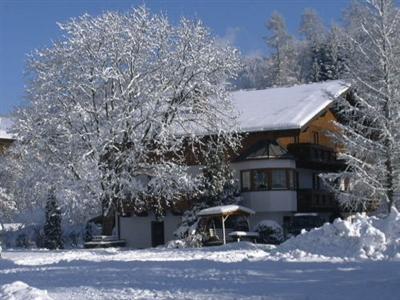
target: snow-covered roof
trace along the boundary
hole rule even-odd
[[[240,131],[245,132],[296,129],[300,129],[310,121],[333,102],[334,98],[339,96],[347,90],[350,86],[341,81],[336,80],[317,83],[298,85],[290,87],[268,88],[270,89],[247,91],[243,90],[231,93],[231,98],[235,107],[240,112],[239,121]]]
[[[11,135],[9,132],[13,124],[12,120],[9,118],[4,117],[0,117],[0,139],[13,139],[12,133]]]
[[[205,216],[218,215],[233,214],[231,213],[241,212],[245,214],[255,214],[255,211],[246,207],[245,207],[238,205],[224,205],[222,206],[218,206],[207,208],[202,210],[197,213],[198,216]]]

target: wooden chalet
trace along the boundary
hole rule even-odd
[[[232,159],[231,165],[234,170],[241,189],[241,205],[251,209],[256,213],[250,217],[252,226],[265,219],[273,220],[281,224],[289,222],[295,213],[316,213],[327,221],[339,215],[340,210],[334,195],[325,188],[318,175],[322,173],[339,171],[345,167],[344,162],[336,159],[337,147],[327,132],[336,130],[332,122],[336,120],[332,107],[336,98],[347,92],[349,86],[340,81],[325,82],[250,91],[238,91],[231,94],[233,104],[240,114],[239,120],[240,130],[244,137],[240,153]],[[161,222],[149,213],[143,216],[116,216],[116,224],[119,237],[127,241],[128,246],[138,248],[156,246],[174,238],[173,234],[181,220],[180,216],[168,212]],[[200,169],[195,165],[190,167],[195,172]]]

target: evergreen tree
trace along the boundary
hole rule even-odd
[[[268,80],[268,74],[271,68],[266,58],[259,56],[255,56],[253,57],[245,57],[242,61],[243,67],[239,74],[237,79],[233,82],[235,89],[264,89],[272,85]]]
[[[298,76],[296,60],[296,50],[293,38],[288,32],[284,18],[278,13],[274,12],[266,25],[271,34],[266,38],[267,44],[273,52],[270,59],[271,65],[271,71],[268,79],[271,83],[271,85],[278,86],[290,85],[298,83]]]
[[[46,248],[51,249],[62,249],[63,247],[62,237],[61,222],[61,211],[57,203],[55,193],[53,189],[50,189],[46,205],[46,210],[45,215],[46,221],[44,227],[44,244]]]
[[[316,82],[326,80],[322,69],[324,65],[324,48],[326,40],[326,31],[322,21],[314,9],[306,9],[301,18],[300,28],[299,31],[304,37],[304,41],[301,58],[299,62],[301,66],[301,76],[303,82]]]
[[[331,28],[326,41],[323,47],[322,54],[321,77],[322,80],[334,80],[339,79],[343,77],[345,73],[346,53],[346,48],[342,38],[343,34],[341,28],[335,25],[334,24]]]
[[[237,191],[237,186],[234,177],[233,171],[229,164],[227,156],[223,150],[218,147],[214,147],[214,149],[210,150],[211,155],[206,158],[206,163],[202,170],[203,172],[203,178],[201,202],[205,202],[208,207],[234,203],[235,201],[235,195]]]

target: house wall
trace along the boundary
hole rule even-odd
[[[128,247],[132,247],[141,249],[142,248],[146,248],[151,247],[151,223],[152,217],[138,217],[120,217],[119,223],[120,229],[120,238],[126,240]]]
[[[296,191],[286,190],[278,190],[276,191],[258,191],[242,192],[242,197],[243,201],[241,204],[258,212],[274,212],[297,211],[297,196]],[[232,167],[235,171],[236,178],[240,183],[240,175],[241,171],[246,170],[266,168],[282,168],[295,169],[295,161],[287,159],[266,159],[264,160],[258,160],[244,161],[232,163]]]
[[[256,213],[261,212],[295,212],[297,209],[297,191],[258,191],[256,192],[246,192],[242,193],[243,200],[242,205],[253,209]]]
[[[143,217],[138,216],[124,217],[120,217],[119,223],[120,229],[119,227],[120,238],[126,240],[128,247],[141,249],[146,248],[152,247],[152,241],[151,222],[156,220],[155,215],[150,215]],[[164,225],[164,237],[165,243],[174,239],[175,239],[173,233],[178,227],[181,221],[181,216],[177,216],[170,213],[167,213],[163,219]]]
[[[242,192],[242,200],[241,205],[248,207],[256,211],[255,215],[250,217],[250,230],[261,221],[266,219],[275,221],[282,225],[285,216],[293,216],[297,211],[297,190],[268,190],[266,191],[256,191]],[[318,131],[318,144],[329,147],[334,148],[335,146],[326,135],[327,130],[335,130],[332,123],[335,119],[334,115],[328,109],[308,124],[303,131],[295,130],[291,130],[276,132],[261,132],[248,134],[242,141],[243,146],[240,152],[243,153],[259,141],[264,140],[276,140],[282,147],[287,148],[288,145],[295,142],[295,137],[298,137],[298,143],[315,143],[314,133]],[[234,159],[231,164],[235,172],[236,179],[240,182],[241,171],[256,169],[272,169],[276,168],[295,169],[298,174],[298,189],[313,189],[313,174],[315,170],[303,168],[296,168],[296,161],[293,159],[265,159],[238,161]],[[129,247],[138,248],[152,247],[151,222],[155,220],[155,216],[148,216],[146,217],[138,217],[120,218],[120,237],[126,240]],[[182,217],[169,214],[164,219],[164,230],[165,242],[174,239],[173,232],[177,229]],[[189,173],[194,176],[200,172],[200,166],[192,164],[189,168]]]

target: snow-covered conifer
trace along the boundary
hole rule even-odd
[[[46,206],[45,216],[44,233],[44,246],[49,249],[62,249],[63,247],[61,221],[61,211],[58,205],[54,189],[50,189],[49,192],[47,201]]]
[[[326,31],[322,21],[315,10],[311,9],[306,9],[302,16],[299,31],[303,35],[304,39],[299,60],[301,67],[301,73],[302,81],[307,83],[310,82],[318,82],[326,79],[323,73],[324,58],[324,54],[326,38]]]
[[[235,180],[233,170],[230,165],[227,155],[223,147],[213,145],[209,151],[209,155],[205,159],[205,163],[202,169],[203,176],[202,178],[200,202],[206,203],[207,207],[227,204],[231,204],[235,202],[235,196],[237,193],[237,183]]]
[[[266,38],[267,44],[272,51],[271,62],[272,67],[269,75],[269,79],[272,85],[281,86],[294,84],[298,82],[297,78],[298,76],[296,60],[296,50],[293,38],[288,32],[284,18],[278,13],[274,12],[266,25],[270,33]]]
[[[243,67],[234,83],[234,88],[239,89],[263,89],[271,86],[268,75],[271,69],[270,61],[260,55],[256,56],[243,58],[243,62],[242,63]]]
[[[322,51],[321,78],[323,80],[334,80],[339,79],[344,77],[345,71],[345,66],[347,58],[346,47],[343,41],[343,29],[336,25],[332,25],[330,31],[327,35],[327,39],[323,46]]]

